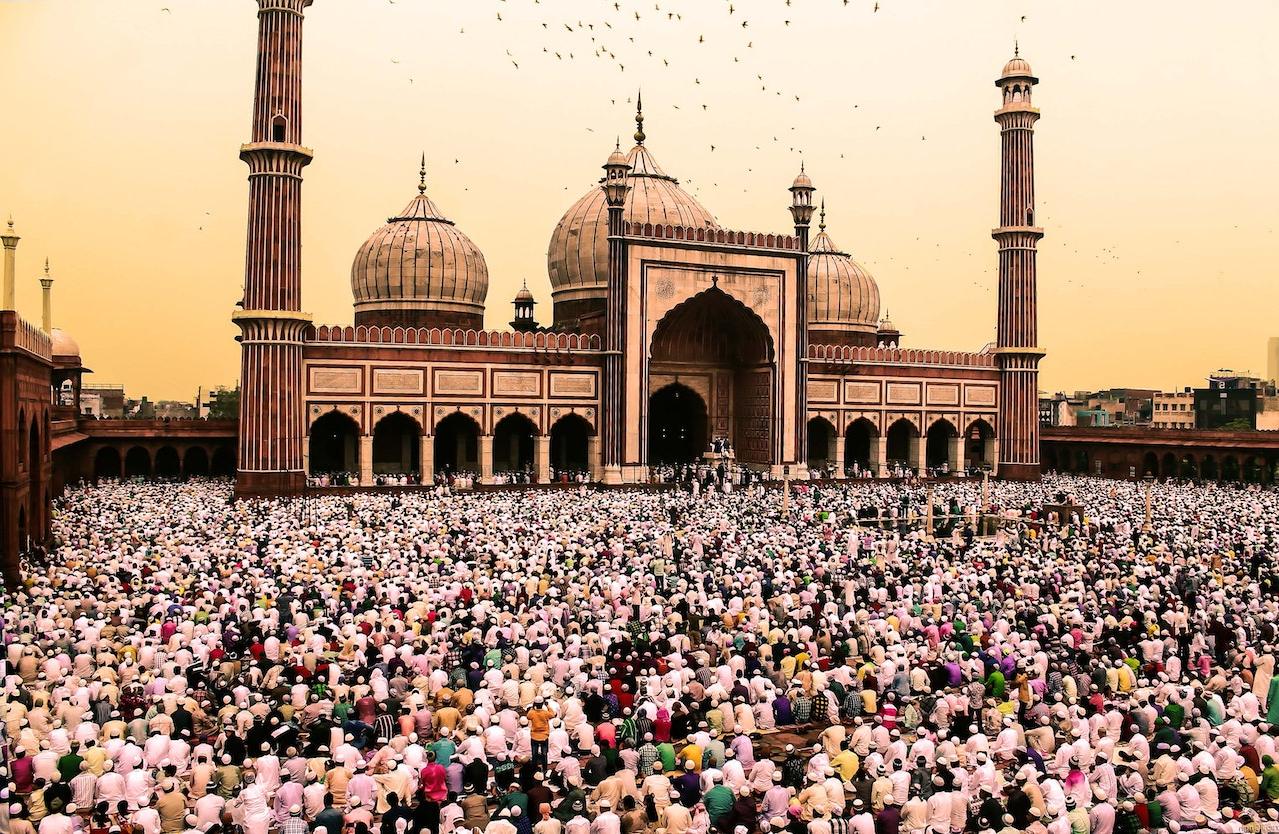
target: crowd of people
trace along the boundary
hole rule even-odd
[[[19,834],[369,834],[860,834],[1228,832],[1279,830],[1279,679],[1273,677],[1279,606],[1272,558],[1279,535],[1279,492],[1212,485],[1137,483],[1053,476],[1038,484],[954,480],[930,486],[870,480],[728,490],[412,491],[232,503],[227,483],[112,483],[70,490],[56,505],[54,548],[5,599],[3,702],[5,796],[0,828]],[[1153,489],[1151,527],[1144,531],[1145,490]],[[947,518],[944,528],[921,524],[926,514]]]
[[[308,487],[385,486],[418,486],[422,484],[422,476],[418,472],[374,473],[369,483],[362,485],[360,474],[350,472],[333,472],[308,475],[307,482]],[[469,489],[482,481],[479,473],[463,470],[436,471],[428,485],[453,489]],[[539,483],[538,474],[530,469],[495,471],[489,478],[489,482],[495,485],[527,485]],[[585,484],[591,482],[590,471],[573,468],[556,469],[552,467],[548,471],[547,482],[561,484]]]

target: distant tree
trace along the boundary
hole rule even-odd
[[[209,419],[234,419],[238,417],[239,409],[240,391],[239,387],[231,388],[220,386],[209,393]]]

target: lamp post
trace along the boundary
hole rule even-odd
[[[925,517],[926,533],[926,538],[929,542],[933,540],[934,504],[934,494],[935,484],[929,481],[927,491],[927,504]]]
[[[984,525],[985,515],[987,514],[989,505],[989,469],[982,469],[982,476],[981,503],[978,514],[978,534],[980,535]]]
[[[1146,485],[1144,513],[1144,522],[1142,532],[1149,535],[1152,531],[1152,499],[1153,485],[1156,479],[1153,474],[1147,473],[1143,479]]]
[[[788,515],[789,507],[790,475],[790,465],[783,465],[783,472],[782,514],[784,518]]]

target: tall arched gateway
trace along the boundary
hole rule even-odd
[[[773,463],[773,408],[775,377],[775,352],[772,338],[763,320],[740,301],[714,286],[673,307],[657,324],[652,337],[648,372],[649,394],[647,450],[649,464],[684,462],[701,457],[710,443],[719,438],[731,441],[739,462],[763,469]]]

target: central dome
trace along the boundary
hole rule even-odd
[[[482,328],[489,275],[484,256],[471,240],[443,215],[426,194],[424,162],[418,192],[404,209],[375,232],[361,246],[352,265],[351,278],[356,324],[380,326]]]
[[[818,235],[810,243],[808,265],[808,327],[810,344],[874,345],[881,298],[876,282],[867,270],[847,253],[840,250],[825,230],[825,210],[823,205]]]
[[[558,322],[564,318],[561,310],[593,305],[593,301],[606,299],[608,278],[608,229],[607,206],[603,190],[595,185],[563,215],[555,228],[548,249],[548,272],[557,311],[555,317]],[[641,129],[636,135],[637,143],[625,157],[631,168],[627,178],[628,190],[624,205],[624,218],[627,222],[677,225],[718,229],[719,225],[712,214],[680,186],[677,180],[664,172],[643,143],[644,135]]]

